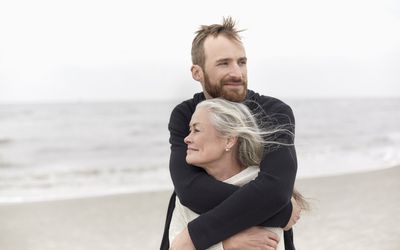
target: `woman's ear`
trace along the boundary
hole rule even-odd
[[[192,77],[194,80],[199,81],[201,82],[202,80],[203,73],[202,68],[198,65],[192,65],[191,69]]]
[[[228,151],[234,147],[237,143],[238,141],[238,137],[234,136],[236,137],[229,137],[227,138],[226,149],[227,149],[229,150],[225,150]]]

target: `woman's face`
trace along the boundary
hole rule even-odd
[[[225,148],[227,144],[227,139],[221,136],[215,128],[211,122],[210,117],[209,111],[205,108],[198,108],[194,113],[189,124],[190,128],[190,132],[188,136],[183,140],[188,146],[186,159],[187,163],[200,167],[208,167],[219,161],[222,157],[225,151]]]

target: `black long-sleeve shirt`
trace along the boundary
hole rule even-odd
[[[189,100],[183,102],[175,107],[172,111],[169,124],[171,149],[170,164],[170,171],[175,190],[182,204],[201,215],[187,225],[189,232],[196,249],[205,249],[251,226],[260,225],[272,227],[285,227],[291,215],[292,207],[290,202],[297,170],[297,160],[294,146],[282,146],[265,154],[260,166],[260,171],[258,177],[241,188],[217,180],[209,176],[203,169],[188,165],[185,160],[187,147],[183,139],[189,134],[189,122],[197,104],[206,99],[203,93],[197,93]],[[294,134],[294,117],[291,108],[280,100],[271,97],[263,96],[249,90],[246,98],[249,108],[253,110],[260,107],[267,116],[273,116],[279,124],[291,124]],[[175,199],[173,194],[168,211],[164,237],[161,249],[167,248],[166,236],[169,226],[169,220],[172,213]],[[292,238],[292,232],[285,232],[285,249],[294,249]],[[293,143],[294,137],[283,133],[278,139],[286,142]],[[255,101],[259,105],[253,105]]]

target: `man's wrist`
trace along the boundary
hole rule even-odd
[[[287,219],[285,223],[282,226],[281,224],[281,228],[285,228],[286,226],[289,222],[291,218],[293,208],[292,203],[293,202],[288,202],[290,203],[286,206],[285,207],[282,212],[284,213]]]
[[[193,228],[193,222],[196,220],[192,220],[194,221],[189,222],[187,226],[188,233],[191,240],[196,249],[198,249],[198,244],[196,236],[195,231]]]

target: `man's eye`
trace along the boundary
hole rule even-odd
[[[226,62],[222,62],[217,64],[218,66],[223,65],[221,66],[228,65],[228,63]]]

